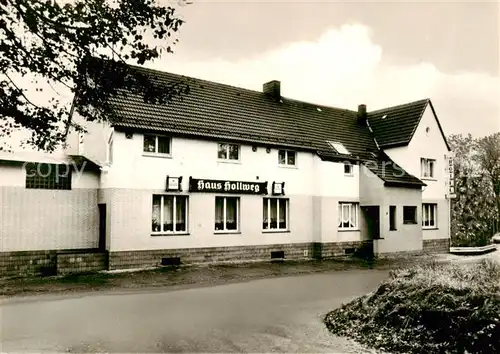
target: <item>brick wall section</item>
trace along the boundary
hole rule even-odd
[[[56,274],[57,259],[57,255],[55,251],[47,251],[31,251],[9,252],[0,252],[0,276],[13,276],[36,275],[52,275]]]
[[[83,253],[79,254],[57,254],[57,270],[58,274],[81,273],[90,272],[94,272],[107,269],[107,265],[108,257],[107,253]]]
[[[110,252],[109,259],[109,270],[122,269],[132,269],[159,266],[162,258],[173,257],[180,257],[182,264],[197,264],[231,262],[266,261],[271,260],[271,252],[276,251],[283,251],[285,255],[285,260],[302,260],[306,259],[319,258],[322,253],[326,252],[327,257],[344,256],[346,248],[355,248],[360,246],[361,242],[328,243],[325,250],[322,245],[315,243],[302,243],[247,246],[216,247],[204,248],[151,250],[137,251],[128,251]]]
[[[41,275],[47,275],[66,274],[76,272],[89,272],[107,269],[107,262],[108,258],[107,253],[100,253],[80,251],[76,252],[66,251],[46,250],[48,251],[34,251],[0,252],[0,276],[18,276]]]
[[[448,238],[444,239],[433,239],[423,240],[423,251],[426,253],[447,253],[449,252],[450,244],[450,240],[451,239]]]
[[[110,252],[109,259],[109,269],[129,269],[159,266],[163,257],[180,257],[182,264],[193,264],[216,263],[240,261],[262,261],[271,259],[271,252],[276,251],[284,251],[285,255],[285,259],[290,260],[307,259],[311,258],[312,252],[311,243],[301,243],[299,244],[286,244],[247,246],[216,247],[204,248],[167,249],[159,250],[128,251]],[[304,257],[304,250],[307,250],[307,255]]]
[[[353,241],[351,242],[344,242],[322,243],[317,245],[320,245],[315,247],[321,247],[321,259],[330,259],[348,255],[345,251],[350,249],[354,251],[361,249],[363,243],[360,241]],[[320,257],[315,257],[318,258]]]
[[[425,252],[421,251],[400,251],[400,252],[380,253],[375,256],[379,259],[404,259],[422,255]]]

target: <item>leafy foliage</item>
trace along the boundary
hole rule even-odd
[[[378,289],[372,293],[356,299],[325,315],[324,321],[329,330],[335,334],[350,337],[369,346],[395,353],[492,353],[500,351],[500,264],[490,260],[486,260],[475,264],[433,264],[394,271],[389,280],[380,285]]]
[[[112,95],[125,95],[126,91],[140,93],[147,102],[164,103],[189,90],[184,82],[163,85],[153,77],[147,76],[135,67],[126,65],[130,61],[140,65],[160,57],[164,52],[172,53],[177,39],[172,39],[174,33],[178,31],[183,22],[176,14],[174,7],[158,5],[156,0],[0,0],[0,135],[9,135],[15,129],[26,128],[32,133],[28,143],[40,149],[53,150],[66,136],[70,127],[80,131],[84,128],[70,120],[75,106],[84,120],[97,121],[119,119],[113,115],[107,99]],[[43,83],[48,84],[56,93],[49,92],[46,96],[57,96],[41,104],[30,98],[26,88],[36,86],[37,93],[43,91]],[[73,104],[63,104],[58,90],[67,90],[74,99]],[[32,82],[26,82],[27,76]]]
[[[475,139],[469,134],[468,136],[456,135],[450,136],[448,140],[451,147],[455,154],[454,161],[454,169],[456,198],[452,200],[451,220],[452,244],[456,246],[483,246],[488,244],[497,224],[500,219],[499,214],[498,193],[494,191],[498,188],[498,177],[491,178],[491,171],[497,171],[500,167],[500,159],[492,153],[491,141],[499,140],[500,134],[496,134],[480,139]],[[493,176],[498,176],[498,172],[493,172]],[[497,148],[500,149],[500,143]]]

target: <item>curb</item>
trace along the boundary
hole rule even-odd
[[[498,247],[494,244],[490,244],[490,245],[479,247],[450,247],[450,254],[459,255],[480,255],[496,251]]]

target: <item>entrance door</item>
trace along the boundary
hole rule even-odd
[[[365,206],[363,207],[365,218],[367,224],[368,236],[370,240],[379,239],[380,237],[380,206]]]
[[[99,244],[98,246],[100,251],[105,251],[106,249],[106,204],[98,204],[99,214]]]

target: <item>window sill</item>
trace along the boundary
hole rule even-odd
[[[419,179],[429,181],[437,181],[437,180],[436,178],[428,177],[422,177]]]
[[[177,233],[161,232],[163,233],[151,233],[152,238],[153,237],[162,236],[189,236],[190,234],[189,232]]]
[[[172,158],[172,156],[173,155],[169,154],[153,153],[143,152],[142,156],[145,157],[165,158]]]
[[[216,235],[223,234],[241,234],[241,231],[224,230],[220,231],[214,231],[214,234],[218,234]]]
[[[354,229],[338,229],[339,232],[356,232],[361,230],[358,228]]]
[[[278,164],[279,169],[280,168],[293,169],[298,169],[298,166],[296,165],[280,164]]]
[[[440,228],[436,227],[423,227],[421,228],[425,231],[426,230],[437,230]]]
[[[414,222],[404,222],[403,225],[418,225],[418,223]]]
[[[344,172],[344,176],[347,177],[354,177],[354,174],[352,173],[349,174],[345,173]]]
[[[217,162],[220,163],[238,164],[241,164],[241,160],[236,160],[222,159],[218,159]]]
[[[262,233],[267,233],[265,234],[272,233],[290,233],[290,230],[286,229],[285,231],[285,229],[281,230],[277,229],[265,229],[267,230],[262,230]]]

